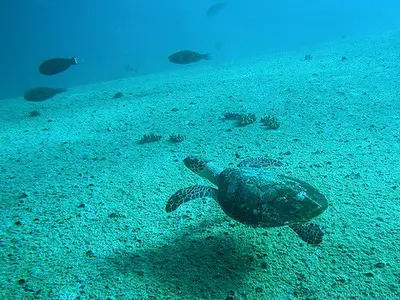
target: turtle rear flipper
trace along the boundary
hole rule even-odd
[[[170,197],[166,205],[166,212],[171,212],[175,210],[182,204],[191,200],[208,197],[212,198],[217,199],[217,195],[218,191],[214,188],[206,186],[195,185],[190,187],[179,190]]]
[[[314,223],[308,223],[304,224],[293,224],[289,226],[290,228],[298,234],[300,238],[308,244],[311,244],[316,245],[321,243],[324,235],[324,233],[319,225]]]

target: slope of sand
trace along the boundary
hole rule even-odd
[[[0,299],[398,299],[400,288],[400,234],[399,230],[400,200],[400,54],[400,33],[389,33],[372,39],[340,41],[309,49],[216,66],[201,64],[186,66],[176,72],[137,77],[72,89],[49,100],[35,103],[14,99],[0,102],[0,186]],[[241,158],[264,155],[283,160],[282,172],[307,181],[318,187],[330,200],[330,208],[316,220],[327,232],[320,246],[308,246],[288,228],[253,229],[230,220],[212,200],[192,201],[169,215],[163,210],[168,197],[178,189],[194,184],[209,184],[185,168],[181,160],[188,155],[199,155],[227,166],[238,163]],[[282,124],[278,130],[267,130],[258,122],[241,128],[221,117],[226,111],[255,113],[259,117],[274,114]],[[138,140],[145,133],[161,134],[163,138],[155,143],[139,144]],[[184,134],[187,140],[175,145],[167,141],[170,134]],[[29,117],[28,112],[40,110],[40,117]],[[116,92],[125,93],[123,98],[111,99]],[[303,61],[305,53],[312,55],[312,61]]]

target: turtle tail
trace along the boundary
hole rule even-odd
[[[307,223],[305,224],[293,224],[289,226],[292,230],[296,232],[300,238],[308,244],[316,245],[321,243],[324,235],[324,233],[319,225],[314,223]]]
[[[217,189],[211,187],[205,186],[196,185],[190,187],[179,190],[170,197],[166,205],[166,212],[170,212],[174,211],[182,204],[191,200],[208,197],[216,199],[217,197]]]

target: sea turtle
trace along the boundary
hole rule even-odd
[[[182,204],[190,200],[207,197],[214,198],[228,216],[241,223],[255,227],[276,227],[288,225],[291,229],[299,235],[301,239],[309,244],[320,244],[324,234],[320,226],[309,221],[324,212],[328,205],[327,198],[314,187],[303,181],[280,174],[271,168],[269,170],[262,168],[281,165],[280,161],[264,157],[246,159],[239,163],[236,167],[223,169],[212,162],[193,156],[184,158],[184,164],[195,173],[207,179],[219,188],[196,185],[179,190],[170,197],[166,205],[166,211],[171,212],[175,210]]]

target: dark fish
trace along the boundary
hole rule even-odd
[[[178,64],[187,64],[197,62],[203,59],[207,59],[206,60],[210,59],[209,54],[202,54],[189,50],[183,50],[170,55],[168,58],[170,62]]]
[[[130,72],[135,72],[136,74],[137,70],[137,69],[132,67],[131,65],[126,65],[124,68],[125,71]]]
[[[222,2],[218,2],[220,3],[216,3],[210,7],[209,8],[206,13],[207,17],[210,17],[215,15],[219,13],[228,3]]]
[[[37,88],[33,88],[24,93],[24,99],[28,101],[43,101],[51,98],[58,94],[66,91],[66,89],[64,88],[55,88],[43,87],[39,87]]]
[[[76,65],[78,60],[74,57],[70,58],[53,58],[43,61],[39,67],[39,72],[44,75],[54,75],[62,72],[66,70],[72,65]]]

